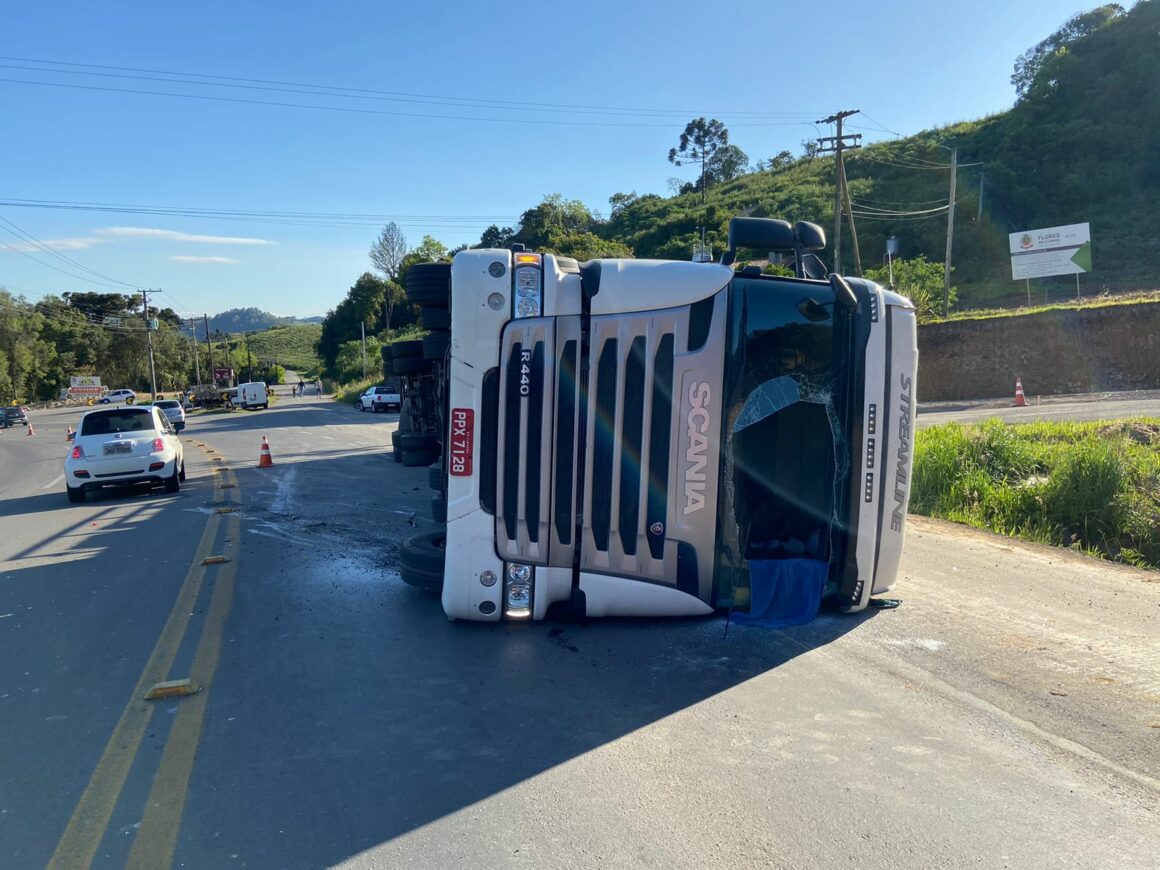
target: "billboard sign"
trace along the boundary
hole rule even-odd
[[[70,376],[70,387],[74,388],[81,387],[101,387],[101,380],[99,376]]]
[[[1090,224],[1078,224],[1013,233],[1009,234],[1012,275],[1013,280],[1091,272],[1092,266]]]
[[[220,381],[232,381],[234,373],[232,368],[219,368],[215,367],[213,371],[215,382]]]

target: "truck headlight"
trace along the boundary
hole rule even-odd
[[[542,298],[542,258],[539,254],[519,252],[515,254],[513,272],[515,311],[515,317],[535,317],[540,315]]]
[[[531,617],[534,583],[534,570],[531,566],[515,563],[508,563],[505,574],[504,601],[504,615],[509,618],[518,619],[526,619]]]

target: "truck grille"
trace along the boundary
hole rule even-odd
[[[590,346],[593,363],[589,378],[588,442],[591,446],[591,464],[586,473],[584,517],[581,568],[671,582],[675,579],[663,561],[667,520],[671,443],[673,435],[672,402],[675,333],[688,312],[675,309],[644,315],[624,315],[592,318]]]

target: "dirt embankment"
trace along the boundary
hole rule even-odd
[[[1160,301],[1091,308],[1063,310],[972,320],[959,320],[921,325],[918,334],[920,357],[918,397],[923,402],[1008,397],[1012,395],[1016,376],[1021,377],[1025,391],[1038,395],[1160,388]]]

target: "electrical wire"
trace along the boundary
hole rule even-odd
[[[697,110],[545,103],[445,96],[239,77],[172,71],[8,57],[0,56],[0,61],[16,61],[16,63],[0,63],[0,68],[63,75],[115,78],[206,87],[231,88],[352,99],[410,103],[439,106],[598,115],[666,116],[711,115],[764,119],[777,117],[796,118],[813,117],[817,112],[776,112],[741,110]],[[77,67],[81,69],[66,69],[62,67]]]
[[[408,112],[306,103],[298,103],[204,94],[194,94],[131,88],[116,88],[76,83],[39,81],[0,77],[0,82],[35,86],[98,92],[167,97],[203,101],[285,108],[293,108],[352,114],[442,120],[566,127],[596,127],[671,128],[674,122],[656,123],[608,122],[517,118],[504,118]],[[807,121],[765,121],[757,123],[730,123],[735,127],[759,127],[810,126]]]
[[[8,225],[11,229],[0,227],[10,234],[22,239],[36,249],[46,254],[56,257],[66,263],[78,268],[96,278],[129,288],[136,288],[141,285],[123,281],[90,268],[55,249],[46,243],[38,239],[4,216],[0,215],[0,222]]]

